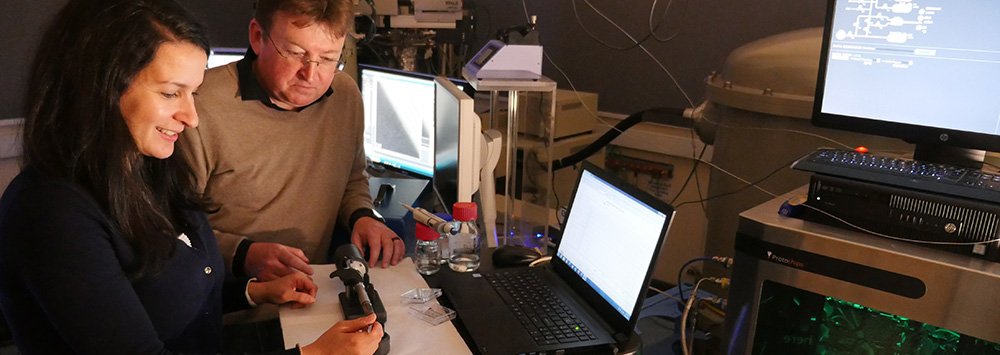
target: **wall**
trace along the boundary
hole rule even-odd
[[[480,0],[475,3],[482,9],[480,35],[495,33],[496,29],[525,24],[525,13],[538,16],[538,28],[545,51],[566,73],[578,90],[599,93],[602,111],[628,114],[655,106],[688,107],[688,102],[653,58],[670,71],[690,98],[697,104],[704,97],[703,80],[712,70],[720,70],[725,59],[732,50],[750,41],[796,29],[822,26],[826,0],[760,0],[742,1],[708,0],[674,0],[657,35],[662,38],[678,33],[672,41],[660,43],[651,38],[642,45],[652,54],[653,59],[640,48],[618,51],[605,47],[587,35],[574,16],[574,3],[583,25],[598,38],[617,47],[627,47],[633,43],[582,1],[542,1]],[[638,40],[649,32],[650,1],[623,0],[619,1],[588,1]],[[542,73],[558,82],[560,88],[569,88],[567,79],[547,61]],[[658,1],[656,12],[660,14],[669,1]]]
[[[5,89],[0,95],[0,119],[23,116],[22,103],[30,64],[44,29],[58,10],[68,2],[67,0],[3,0],[3,9],[0,13],[0,44],[0,68],[4,68],[4,74],[0,76],[0,86]],[[253,12],[253,0],[224,1],[216,0],[178,0],[191,10],[208,25],[213,44],[217,46],[236,47],[247,47],[247,26]]]
[[[4,74],[0,76],[0,87],[5,88],[0,95],[0,118],[23,117],[21,104],[24,94],[24,89],[30,62],[44,27],[56,12],[58,8],[65,4],[66,0],[5,0],[0,15],[0,46],[0,68],[4,68]]]
[[[0,191],[3,191],[9,183],[17,174],[20,171],[19,158],[21,154],[21,127],[24,120],[18,119],[11,119],[7,120],[0,120]]]
[[[582,24],[599,38],[616,46],[626,46],[632,43],[581,1],[476,0],[475,5],[479,19],[478,39],[470,50],[476,52],[497,29],[526,24],[525,11],[538,17],[541,40],[549,57],[561,67],[579,90],[600,93],[602,111],[629,113],[656,106],[688,106],[688,102],[656,62],[639,48],[623,51],[616,51],[603,46],[588,36],[576,21],[572,4],[576,4]],[[747,42],[791,30],[822,25],[825,0],[763,0],[741,1],[709,0],[699,1],[679,0],[673,2],[657,35],[663,37],[679,33],[671,42],[660,43],[651,39],[643,44],[655,58],[669,70],[695,103],[703,97],[703,78],[712,71],[720,69],[729,52]],[[66,0],[6,0],[0,18],[0,65],[6,72],[0,79],[0,87],[6,88],[0,96],[0,118],[22,117],[20,106],[27,67],[43,27]],[[245,47],[248,20],[252,15],[253,0],[180,0],[208,24],[214,46]],[[651,1],[624,0],[620,1],[589,1],[637,39],[647,34]],[[569,88],[567,79],[547,61],[542,73],[558,82],[560,88]],[[657,14],[661,12],[668,1],[657,1]]]

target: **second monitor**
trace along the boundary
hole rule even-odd
[[[359,78],[365,113],[364,149],[369,159],[378,164],[392,168],[409,175],[428,178],[433,176],[434,170],[435,135],[434,116],[435,85],[433,76],[368,65],[359,65],[360,73]],[[459,89],[468,92],[472,87],[463,81],[454,80]]]
[[[472,202],[472,196],[479,187],[482,143],[481,145],[481,123],[473,108],[474,100],[464,93],[455,85],[441,76],[437,81],[434,100],[435,110],[435,159],[433,185],[446,209],[456,202]]]

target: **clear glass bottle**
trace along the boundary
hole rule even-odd
[[[448,259],[450,255],[450,250],[448,242],[448,234],[446,231],[448,227],[446,222],[445,225],[438,227],[438,232],[440,237],[438,240],[438,245],[440,254],[440,258],[439,263],[443,265],[448,263]],[[442,212],[440,213],[435,213],[436,216],[448,222],[452,222],[452,216],[447,213]]]
[[[426,275],[434,274],[440,270],[440,254],[438,246],[439,233],[433,229],[421,223],[416,223],[416,229],[415,233],[416,239],[416,244],[414,256],[417,271],[421,274]]]
[[[469,272],[477,270],[480,264],[480,234],[475,222],[477,218],[477,207],[475,203],[469,202],[459,202],[454,204],[453,209],[453,215],[454,221],[449,223],[448,228],[446,228],[450,250],[448,261],[449,267],[453,270],[459,272]]]

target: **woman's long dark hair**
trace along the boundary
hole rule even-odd
[[[192,174],[176,144],[173,156],[162,160],[145,156],[139,152],[121,113],[120,100],[139,72],[152,62],[160,45],[166,42],[187,42],[201,47],[208,53],[209,43],[205,29],[190,13],[172,0],[71,0],[56,16],[43,36],[31,72],[26,100],[23,164],[50,176],[68,179],[84,189],[101,205],[119,234],[129,241],[136,255],[135,262],[125,268],[131,279],[138,279],[159,272],[174,251],[175,240],[186,220],[181,211],[185,208],[200,208],[204,206],[200,196],[195,193]]]

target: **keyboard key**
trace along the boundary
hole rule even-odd
[[[869,153],[860,153],[848,150],[820,149],[792,164],[795,169],[859,180],[868,181],[942,194],[993,202],[1000,201],[1000,185],[987,184],[983,182],[994,180],[994,175],[975,169],[882,156]]]
[[[581,325],[577,316],[530,270],[516,272],[488,273],[484,276],[507,304],[525,327],[536,343],[546,345],[575,342],[590,339],[596,339],[585,326]]]

